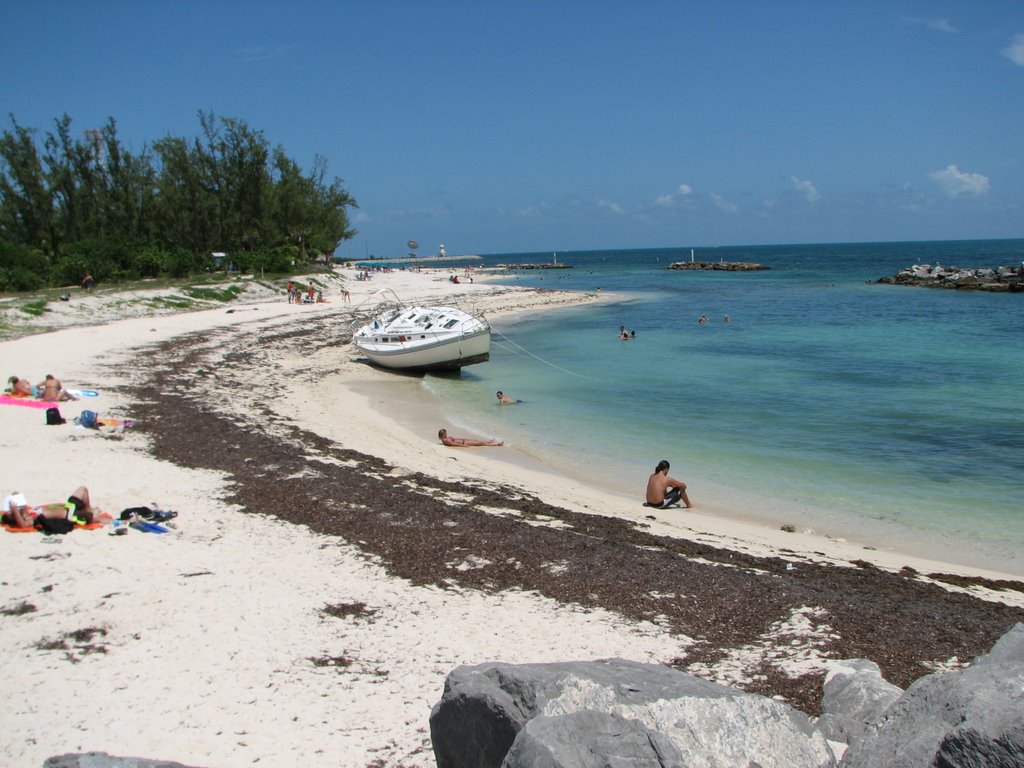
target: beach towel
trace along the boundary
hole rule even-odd
[[[68,389],[67,391],[71,396],[79,398],[88,397],[99,397],[99,392],[95,390],[85,389]]]
[[[17,405],[35,408],[48,408],[53,406],[53,402],[37,400],[27,397],[19,397],[8,394],[0,395],[0,404]]]

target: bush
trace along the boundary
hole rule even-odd
[[[45,281],[41,275],[21,266],[8,269],[0,268],[0,291],[9,292],[34,291],[44,287]]]
[[[155,246],[148,246],[138,253],[135,259],[135,270],[140,277],[150,278],[159,276],[165,269],[165,264],[167,260],[167,254],[159,248]]]
[[[0,291],[26,291],[37,290],[45,286],[49,267],[48,259],[41,253],[25,246],[5,241],[0,241]]]

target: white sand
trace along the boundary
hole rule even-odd
[[[111,512],[153,502],[180,512],[177,530],[165,535],[77,531],[65,537],[0,533],[4,575],[0,588],[0,609],[32,604],[34,612],[0,616],[4,651],[0,657],[0,693],[9,701],[0,747],[7,765],[35,766],[51,755],[89,750],[173,760],[201,766],[433,766],[427,719],[450,669],[464,663],[546,661],[616,656],[663,662],[682,655],[689,640],[600,611],[584,612],[529,593],[483,594],[411,586],[390,576],[352,545],[274,519],[245,514],[225,503],[224,479],[215,473],[182,469],[150,458],[140,433],[44,426],[44,410],[0,405],[1,493],[21,490],[33,505],[61,500],[80,483],[88,484],[96,505]],[[381,457],[397,468],[448,478],[484,478],[521,487],[553,504],[646,522],[653,533],[686,537],[751,553],[770,553],[785,547],[790,560],[870,560],[882,567],[1020,578],[864,549],[851,543],[776,531],[679,510],[650,514],[632,498],[617,497],[548,473],[505,449],[444,449],[426,419],[397,419],[388,394],[417,384],[353,362],[348,350],[326,349],[311,359],[288,361],[297,371],[290,395],[275,408],[345,447]],[[134,347],[225,324],[249,324],[256,329],[300,320],[314,311],[347,315],[337,291],[328,289],[332,303],[305,307],[276,300],[245,312],[208,311],[135,318],[82,327],[73,307],[45,321],[64,330],[0,343],[5,377],[15,372],[35,382],[51,371],[69,386],[101,390],[101,397],[60,406],[68,421],[83,408],[144,419],[126,399],[117,366],[132,361]],[[498,327],[503,312],[580,299],[563,294],[530,292],[476,283],[450,286],[441,274],[392,273],[367,283],[349,282],[353,307],[386,285],[404,297],[429,301],[454,294],[485,309]],[[312,393],[302,374],[328,362],[341,369],[324,383],[330,399]],[[323,614],[325,605],[366,605],[364,616],[337,618]],[[336,658],[347,667],[317,666],[310,659]],[[92,307],[89,317],[107,319],[116,309]],[[105,632],[77,641],[67,634],[89,629]]]

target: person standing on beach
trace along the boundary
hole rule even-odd
[[[499,446],[503,445],[503,441],[497,441],[493,439],[487,441],[475,439],[459,438],[448,435],[446,429],[441,428],[438,433],[438,437],[445,446],[458,447],[487,446]]]
[[[667,475],[671,464],[666,460],[660,460],[654,472],[649,478],[646,493],[647,505],[664,509],[680,501],[684,504],[686,508],[690,508],[691,504],[686,493],[687,485],[683,482],[672,478]]]

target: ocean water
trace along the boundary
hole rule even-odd
[[[1024,296],[870,284],[916,262],[964,267],[1018,265],[1024,257],[1024,240],[696,248],[696,260],[752,261],[771,267],[766,272],[668,272],[666,264],[690,259],[690,249],[560,252],[556,257],[572,269],[520,272],[502,277],[504,283],[604,293],[603,301],[495,323],[491,361],[464,369],[460,377],[427,376],[423,381],[454,427],[500,437],[558,471],[609,489],[641,495],[647,476],[662,457],[673,463],[670,474],[688,482],[691,501],[708,511],[847,538],[871,545],[1024,574]],[[553,253],[487,255],[478,266],[515,262],[552,262]],[[526,402],[498,408],[497,389]],[[617,339],[620,324],[638,333],[632,341]]]

